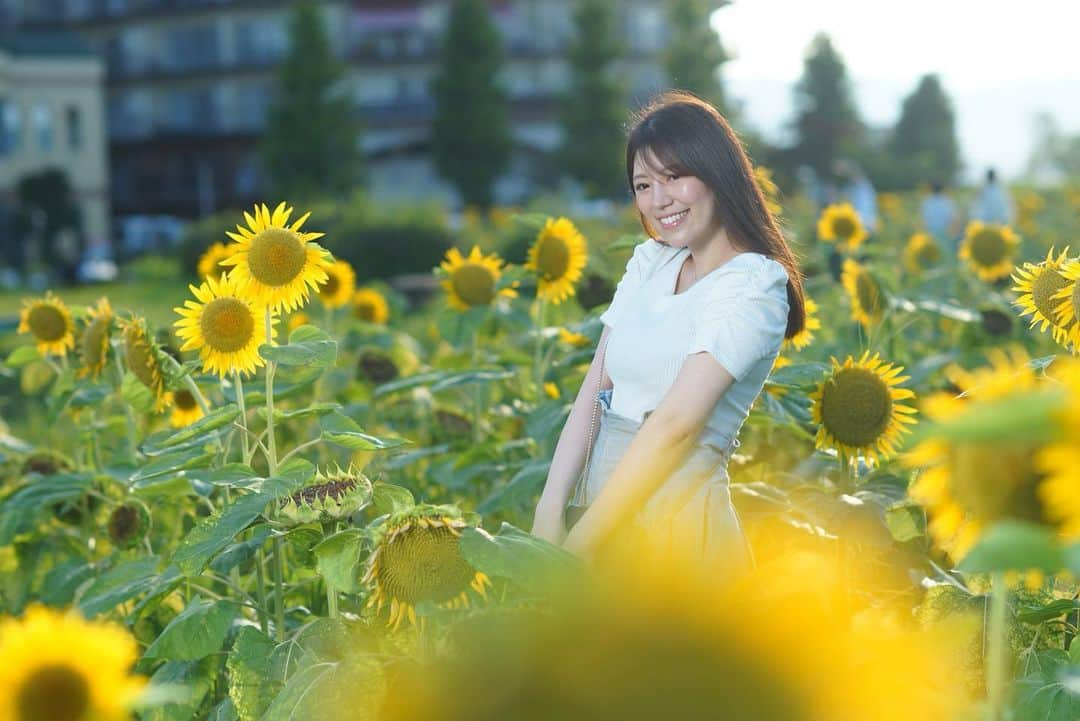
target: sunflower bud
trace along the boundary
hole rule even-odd
[[[347,518],[368,504],[371,496],[371,482],[361,473],[351,466],[345,470],[338,468],[332,471],[318,471],[313,483],[292,494],[282,503],[280,511],[282,517],[297,524],[348,519]]]

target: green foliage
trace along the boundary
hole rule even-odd
[[[303,0],[294,7],[290,28],[290,50],[280,66],[275,96],[260,147],[267,188],[274,196],[288,198],[293,202],[324,195],[344,196],[362,177],[357,115],[344,86],[344,71],[334,56],[325,29],[319,3]]]
[[[903,164],[906,176],[898,187],[913,187],[928,180],[935,180],[947,184],[953,181],[960,168],[960,153],[956,136],[955,119],[951,104],[936,74],[928,74],[921,78],[916,89],[904,99],[900,117],[894,129],[889,145],[894,161]]]
[[[730,122],[734,120],[735,108],[728,98],[720,75],[723,64],[732,59],[724,48],[719,36],[708,21],[716,3],[705,0],[667,0],[669,36],[664,55],[665,66],[674,86],[692,92],[713,104]]]
[[[796,87],[794,101],[796,109],[795,123],[796,143],[790,154],[790,163],[796,166],[804,164],[811,166],[820,174],[832,173],[832,164],[848,146],[860,141],[862,128],[852,94],[844,62],[826,34],[819,34],[813,40],[805,58],[803,74]]]
[[[560,112],[563,140],[559,155],[561,168],[581,183],[589,196],[604,198],[623,198],[627,193],[625,176],[624,143],[621,128],[625,120],[625,88],[615,74],[622,47],[617,28],[617,18],[612,0],[578,0],[574,10],[575,34],[569,52],[571,78],[567,94],[561,99]]]
[[[465,204],[487,208],[493,204],[495,179],[508,167],[512,148],[507,98],[497,79],[503,59],[501,40],[486,3],[482,0],[455,0],[451,7],[443,44],[440,75],[434,80],[432,89],[436,104],[431,133],[432,154],[439,173],[455,186]]]

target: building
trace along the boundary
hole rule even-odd
[[[0,206],[7,217],[16,207],[17,188],[20,178],[51,168],[64,170],[80,209],[85,237],[89,243],[108,241],[110,235],[109,170],[105,123],[105,65],[86,44],[70,34],[20,32],[16,35],[0,35]]]
[[[107,59],[108,127],[114,213],[119,216],[161,213],[191,217],[260,200],[256,145],[272,99],[276,65],[287,49],[289,0],[0,0],[10,21],[29,28],[70,28],[81,32]],[[450,4],[449,0],[321,0],[332,48],[348,64],[347,86],[364,127],[362,145],[369,162],[370,191],[378,199],[425,196],[453,200],[454,194],[437,176],[428,155],[428,129],[434,108],[428,85],[438,70],[439,45]],[[556,99],[569,80],[565,51],[572,34],[572,0],[491,0],[492,12],[505,40],[507,60],[502,81],[509,94],[517,150],[511,171],[499,182],[495,195],[505,203],[525,197],[536,181],[538,160],[559,144]],[[625,0],[618,5],[628,52],[619,72],[631,82],[629,103],[641,102],[666,84],[660,56],[665,34],[662,0]]]

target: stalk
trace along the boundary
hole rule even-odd
[[[1009,670],[1008,661],[1007,619],[1008,611],[1008,592],[1003,571],[994,571],[991,577],[991,594],[990,625],[986,642],[989,644],[986,673],[989,705],[988,710],[988,721],[1001,721],[1005,719]]]
[[[285,567],[284,558],[284,546],[279,535],[274,534],[273,541],[274,563],[272,568],[275,596],[275,632],[277,640],[282,643],[285,639],[285,626],[284,619],[285,609],[284,586]],[[267,452],[268,474],[272,479],[277,473],[277,455],[274,420],[273,381],[276,365],[273,361],[266,360],[266,386],[267,434]],[[267,345],[273,345],[271,309],[267,307],[265,314],[265,332]]]

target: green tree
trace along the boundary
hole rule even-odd
[[[444,39],[440,74],[432,84],[436,105],[431,134],[432,153],[438,172],[455,186],[466,204],[487,208],[492,204],[495,179],[509,166],[512,149],[507,99],[496,79],[503,60],[501,39],[484,0],[455,0],[452,6]]]
[[[563,170],[581,183],[587,194],[594,197],[623,198],[627,193],[624,169],[625,134],[622,129],[626,114],[624,85],[616,78],[614,65],[623,49],[618,37],[615,7],[611,0],[578,0],[574,13],[575,35],[569,48],[570,82],[568,90],[560,103],[560,116],[563,133],[563,141],[559,155]]]
[[[352,102],[341,83],[345,71],[331,51],[319,7],[311,0],[301,0],[293,8],[290,26],[290,49],[279,68],[275,94],[260,148],[267,189],[275,198],[306,199],[326,193],[343,196],[363,179],[362,158],[359,148],[359,125]]]
[[[805,57],[803,74],[795,89],[796,117],[794,123],[796,142],[789,160],[796,165],[808,164],[823,175],[831,173],[833,161],[861,140],[863,129],[852,95],[844,63],[826,35],[820,34],[814,38]]]
[[[928,74],[921,78],[916,89],[904,99],[900,117],[894,129],[889,146],[897,161],[911,168],[913,184],[933,178],[947,183],[953,180],[960,168],[960,154],[956,136],[954,115],[951,103],[936,74]]]
[[[665,67],[675,86],[692,92],[713,104],[731,123],[735,110],[726,95],[721,76],[721,67],[732,58],[723,47],[720,37],[709,23],[709,18],[716,5],[714,0],[667,0],[669,32],[668,46],[664,56]]]

